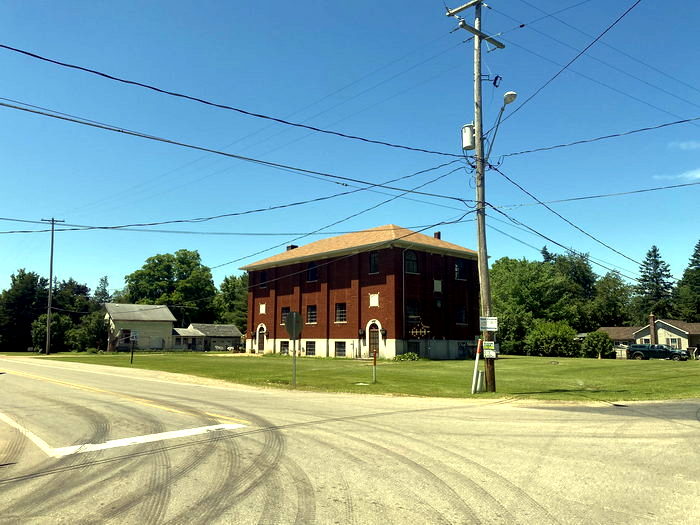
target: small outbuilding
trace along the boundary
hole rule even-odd
[[[117,303],[105,303],[105,320],[108,324],[108,351],[123,350],[131,348],[132,344],[135,349],[167,349],[172,347],[172,338],[173,326],[176,319],[166,305],[123,304]]]

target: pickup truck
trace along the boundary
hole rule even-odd
[[[676,361],[683,361],[688,360],[689,356],[687,350],[675,349],[667,345],[659,344],[632,344],[627,348],[629,358],[639,360],[654,358],[661,359],[670,359]]]

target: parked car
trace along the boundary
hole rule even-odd
[[[662,359],[669,359],[677,361],[683,361],[688,360],[689,354],[686,350],[670,348],[670,346],[661,344],[631,344],[628,348],[628,354],[631,359],[641,360],[653,358]]]

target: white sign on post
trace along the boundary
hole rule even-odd
[[[480,330],[485,331],[494,332],[498,330],[498,317],[480,317]]]
[[[483,341],[483,354],[484,358],[491,359],[496,359],[498,351],[498,345],[493,341]]]

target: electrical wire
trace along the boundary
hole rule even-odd
[[[389,147],[417,152],[453,157],[459,155],[444,152],[407,146],[363,137],[320,128],[271,116],[253,112],[244,109],[210,101],[197,97],[164,89],[137,81],[125,79],[92,69],[46,57],[24,50],[4,44],[0,44],[0,48],[4,49],[63,67],[81,71],[125,84],[143,88],[167,95],[196,102],[221,109],[232,111],[249,116],[254,117],[316,132]]]
[[[304,238],[317,233],[341,223],[373,210],[388,203],[400,198],[401,194],[394,196],[379,203],[371,206],[338,220],[317,229],[310,233],[299,236],[286,241],[242,257],[237,258],[227,262],[212,266],[211,269],[214,269],[241,261],[280,247],[291,244]],[[410,190],[406,190],[406,193],[415,191],[417,189],[442,179],[445,177],[462,169],[461,166],[445,174],[439,176],[431,180],[421,184]]]
[[[599,40],[614,27],[643,0],[636,0],[631,6],[591,42],[565,65],[553,76],[541,86],[507,116],[501,121],[504,122],[513,116],[552,82],[572,64],[579,58]]]
[[[699,121],[700,117],[694,117],[665,123],[612,134],[586,139],[578,140],[571,142],[526,150],[500,155],[500,157],[510,157],[537,152],[546,151],[578,145],[591,143],[603,140],[627,136],[633,134],[655,130],[676,125]]]
[[[81,118],[71,117],[0,102],[0,107],[4,107],[40,115],[100,129],[124,134],[168,144],[215,154],[244,161],[298,174],[311,174],[338,180],[373,185],[373,183],[352,178],[292,166],[235,154],[165,138],[124,129],[110,125],[88,121]],[[462,202],[461,198],[416,191],[416,194],[455,200]],[[405,191],[405,189],[378,185],[387,189],[398,191]],[[449,155],[462,159],[462,155]]]

